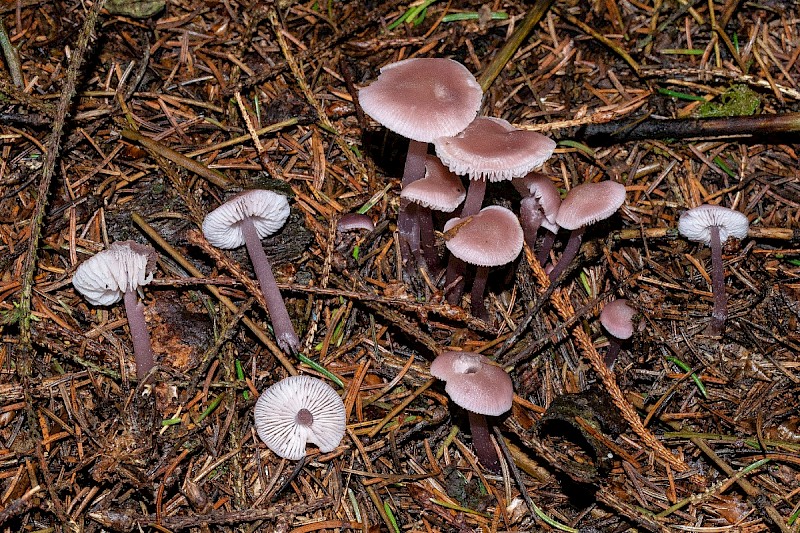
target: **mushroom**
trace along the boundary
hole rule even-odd
[[[278,456],[292,460],[300,460],[306,456],[306,444],[310,442],[317,445],[323,453],[332,452],[339,444],[344,434],[346,425],[344,404],[337,392],[328,384],[316,378],[302,375],[288,377],[271,386],[260,395],[255,405],[254,414],[256,431],[263,442]]]
[[[518,218],[509,210],[500,206],[488,206],[472,217],[450,219],[444,226],[447,247],[453,256],[466,263],[476,265],[477,268],[471,291],[472,314],[483,319],[486,314],[483,300],[489,269],[512,262],[519,254],[523,246],[524,236]]]
[[[91,304],[97,306],[109,306],[123,299],[134,348],[137,378],[141,380],[145,378],[155,364],[153,351],[144,316],[142,304],[138,302],[137,295],[138,290],[152,281],[157,259],[157,253],[152,247],[131,241],[122,241],[111,244],[107,250],[98,253],[81,264],[74,273],[72,280],[73,285],[87,300]]]
[[[724,280],[724,267],[722,257],[722,244],[730,238],[742,239],[746,237],[749,229],[749,221],[743,213],[721,206],[704,204],[684,212],[680,217],[678,224],[678,230],[681,235],[692,241],[700,242],[711,247],[712,259],[712,290],[714,302],[710,327],[712,334],[719,335],[722,331],[727,315],[727,297]]]
[[[238,194],[205,216],[202,227],[204,235],[211,244],[222,249],[231,249],[246,245],[255,272],[269,313],[278,345],[286,352],[296,352],[300,343],[277,285],[268,259],[262,247],[260,239],[269,236],[282,227],[291,212],[285,196],[266,190],[250,190]]]
[[[513,398],[513,384],[509,375],[501,368],[493,365],[485,356],[471,352],[446,351],[439,355],[431,364],[430,370],[431,375],[446,382],[445,390],[453,402],[468,411],[470,425],[475,451],[481,463],[489,470],[495,472],[499,471],[499,460],[490,438],[486,416],[498,416],[511,409]]]
[[[549,273],[549,280],[555,281],[573,260],[580,248],[586,226],[607,218],[614,214],[624,202],[626,193],[624,185],[611,181],[604,181],[596,183],[585,183],[572,188],[562,202],[556,217],[557,224],[562,228],[571,230],[571,234],[559,261]]]
[[[419,230],[420,248],[429,267],[434,268],[438,263],[438,257],[436,251],[433,223],[432,210],[451,213],[463,202],[466,195],[466,191],[460,179],[445,167],[437,157],[429,155],[426,159],[425,170],[425,177],[410,184],[402,190],[401,197],[418,205]]]
[[[337,231],[342,232],[356,231],[361,230],[370,231],[374,230],[375,226],[373,220],[368,215],[359,213],[346,213],[340,217],[337,223]]]
[[[634,329],[633,318],[636,314],[636,310],[629,306],[626,299],[616,299],[605,305],[600,315],[600,321],[602,325],[610,335],[609,342],[609,347],[604,358],[607,367],[611,367],[615,361],[621,347],[622,341],[628,339],[633,335]]]
[[[373,83],[359,91],[358,99],[363,111],[390,130],[410,139],[402,183],[403,188],[424,176],[428,143],[439,137],[455,135],[469,125],[479,110],[483,94],[481,87],[468,69],[458,62],[444,58],[412,58],[393,63],[382,67],[379,76]],[[418,231],[414,206],[402,201],[398,218],[398,232],[408,246]]]
[[[542,248],[537,255],[537,259],[543,266],[546,261],[553,244],[559,228],[556,222],[556,216],[561,204],[561,198],[557,189],[550,178],[546,175],[538,172],[530,172],[525,177],[512,180],[513,185],[523,197],[520,206],[520,219],[525,235],[525,239],[532,251],[535,246],[536,237],[540,227],[544,227],[547,231],[542,244]]]
[[[464,218],[475,214],[482,208],[486,187],[486,181],[501,181],[523,176],[532,170],[540,166],[551,156],[556,145],[554,141],[536,132],[515,129],[509,122],[502,119],[490,117],[478,117],[462,132],[456,136],[440,137],[434,141],[437,155],[450,170],[460,175],[467,175],[471,181],[460,216]],[[457,281],[460,275],[463,280],[464,264],[451,257],[446,276],[446,286],[452,287],[448,295],[448,301],[454,305],[460,300],[463,284]]]

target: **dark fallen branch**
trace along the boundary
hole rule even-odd
[[[783,114],[727,117],[722,118],[658,119],[643,117],[613,121],[600,124],[588,124],[577,131],[575,139],[592,144],[606,145],[629,141],[670,138],[675,139],[719,137],[723,136],[744,137],[766,136],[784,133],[800,133],[800,113]]]

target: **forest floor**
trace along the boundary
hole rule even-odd
[[[800,111],[800,3],[769,0],[609,0],[542,2],[461,0],[278,2],[155,0],[88,2],[5,0],[0,6],[4,66],[0,70],[0,332],[0,530],[7,532],[190,531],[464,531],[800,531],[800,185],[796,133],[776,127],[770,116]],[[405,142],[360,112],[356,92],[376,79],[382,66],[409,57],[447,57],[463,63],[485,87],[481,113],[551,136],[559,145],[542,170],[563,193],[582,183],[613,180],[626,186],[626,201],[617,214],[587,230],[576,264],[551,288],[532,252],[490,274],[486,321],[471,316],[468,295],[456,306],[445,302],[443,276],[402,266],[396,226]],[[205,215],[234,193],[254,187],[287,194],[292,213],[281,231],[263,241],[301,340],[300,355],[285,356],[276,346],[245,249],[217,252],[198,233]],[[347,413],[347,432],[337,449],[324,454],[311,444],[303,464],[279,458],[260,441],[253,427],[253,406],[260,391],[292,373],[319,376],[341,393]],[[150,244],[158,254],[157,273],[140,295],[158,366],[147,385],[136,379],[131,338],[123,305],[91,306],[70,284],[76,267],[117,240]],[[479,352],[498,362],[513,377],[513,409],[491,421],[502,461],[499,474],[487,470],[476,460],[466,416],[429,374],[430,361],[445,349]],[[674,232],[682,212],[708,202],[744,212],[752,225],[748,238],[728,241],[723,251],[729,317],[721,336],[708,333],[712,307],[711,250]],[[602,363],[609,341],[597,318],[606,302],[626,297],[640,321],[611,370]],[[604,122],[718,117],[723,131],[626,137],[634,128],[618,126],[596,134]],[[374,219],[375,231],[357,235],[337,234],[337,218],[359,209]],[[508,184],[490,183],[486,202],[518,210],[521,196]],[[752,135],[733,115],[762,117],[760,134]],[[558,259],[567,238],[563,231],[551,256]],[[790,115],[784,122],[797,132],[800,119]]]

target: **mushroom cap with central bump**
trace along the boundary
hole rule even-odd
[[[484,356],[473,352],[463,352],[447,351],[439,355],[431,364],[430,370],[431,375],[446,382],[445,390],[453,401],[458,405],[474,413],[490,416],[499,416],[510,409],[513,401],[513,384],[509,375],[501,368],[491,364],[490,360]]]
[[[119,241],[111,244],[107,250],[98,253],[81,264],[74,273],[72,280],[73,285],[87,300],[91,305],[102,306],[111,305],[121,300],[125,292],[134,291],[152,281],[158,255],[152,247],[131,241]]]
[[[292,460],[302,459],[306,454],[306,446],[308,442],[316,444],[323,453],[332,452],[339,444],[344,434],[346,425],[344,404],[336,391],[325,382],[309,376],[290,376],[269,387],[259,397],[254,410],[255,426],[260,439],[278,456]]]
[[[481,87],[466,67],[455,61],[444,58],[412,58],[389,64],[381,68],[380,75],[373,83],[359,91],[358,100],[364,112],[390,130],[415,141],[427,143],[438,137],[455,135],[464,129],[476,116],[480,108],[483,94]]]
[[[708,245],[711,240],[710,228],[715,226],[719,228],[720,243],[724,243],[731,237],[742,239],[747,236],[749,227],[748,218],[741,212],[715,205],[704,204],[684,212],[680,217],[678,224],[679,233],[691,241],[700,242]]]
[[[448,220],[444,227],[445,234],[452,229],[456,232],[446,241],[446,246],[454,256],[467,263],[481,267],[492,267],[506,264],[514,260],[521,252],[524,240],[524,234],[517,216],[509,210],[500,206],[490,206],[483,209],[475,215],[466,219],[456,218]]]
[[[285,196],[268,190],[253,189],[238,194],[212,211],[205,217],[202,227],[203,233],[206,238],[213,246],[223,249],[231,249],[243,246],[245,242],[240,225],[245,218],[251,218],[260,238],[264,238],[278,231],[285,223],[290,213],[288,201]]]
[[[600,315],[600,321],[604,328],[614,337],[624,340],[630,338],[633,334],[634,330],[633,319],[637,311],[628,305],[626,299],[616,299],[605,305]]]
[[[611,181],[603,181],[596,183],[585,183],[572,188],[560,205],[556,218],[557,224],[564,229],[573,230],[586,226],[607,218],[614,214],[624,203],[626,192],[624,185]]]
[[[501,181],[523,176],[532,170],[542,165],[553,154],[556,144],[553,140],[539,133],[526,130],[519,130],[505,120],[492,117],[478,117],[462,132],[454,136],[440,137],[434,141],[437,155],[450,170],[460,175],[467,175],[471,180],[485,179],[489,181]]]
[[[454,211],[464,200],[466,196],[466,191],[462,184],[461,179],[445,167],[438,158],[428,155],[426,160],[424,177],[403,187],[401,197],[427,208],[448,213]]]

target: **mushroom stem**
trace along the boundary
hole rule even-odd
[[[417,222],[418,214],[415,204],[405,199],[401,199],[397,227],[401,242],[407,246],[412,255],[417,254],[419,245],[419,227]],[[402,188],[424,177],[428,143],[410,140],[402,180]]]
[[[247,217],[242,220],[241,227],[243,237],[266,304],[277,342],[281,349],[288,353],[293,353],[298,350],[300,343],[299,339],[295,331],[284,302],[275,280],[269,260],[264,251],[257,231],[251,219]]]
[[[622,341],[615,337],[609,335],[609,346],[607,351],[604,357],[604,362],[607,368],[611,368],[613,365],[619,353],[621,347]]]
[[[465,218],[477,214],[481,209],[485,195],[486,187],[486,180],[482,178],[475,180],[470,180],[470,182],[466,198],[459,218]]]
[[[432,213],[431,209],[422,206],[418,206],[417,211],[419,227],[421,250],[430,271],[439,271],[440,265],[436,245]]]
[[[525,241],[531,250],[534,250],[538,231],[544,218],[544,213],[540,207],[539,201],[534,197],[526,197],[521,201],[520,208],[520,219],[525,237]]]
[[[577,254],[580,248],[585,227],[579,227],[572,231],[566,246],[558,262],[551,271],[549,275],[550,282],[554,282],[565,271]]]
[[[544,266],[548,259],[556,238],[557,234],[551,231],[547,231],[543,237],[542,246],[538,253],[537,253],[536,257],[540,265]]]
[[[445,280],[445,285],[446,299],[450,305],[459,305],[464,288],[465,281],[464,279],[466,272],[466,266],[465,262],[451,254],[448,263]]]
[[[133,344],[137,377],[140,380],[144,379],[154,366],[154,356],[150,338],[143,311],[143,306],[138,301],[136,290],[129,290],[124,293],[124,303],[128,322]]]
[[[471,293],[471,299],[472,315],[483,320],[488,320],[488,315],[484,303],[484,295],[488,277],[489,269],[488,267],[478,267],[474,278]]]
[[[717,335],[721,334],[727,315],[727,297],[724,280],[724,268],[722,256],[722,250],[719,227],[717,226],[712,226],[709,228],[711,237],[710,244],[712,255],[712,291],[714,299],[714,304],[710,327],[712,334]]]
[[[488,428],[488,424],[486,416],[468,411],[471,432],[474,449],[479,460],[487,470],[496,473],[500,471],[499,459],[497,455],[496,450],[491,440]]]

